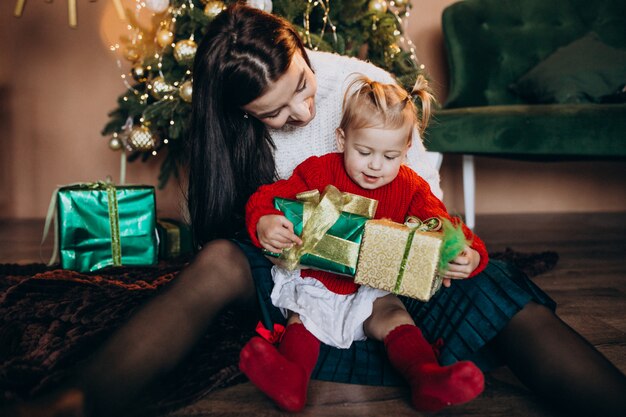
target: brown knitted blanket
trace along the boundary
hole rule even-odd
[[[111,268],[88,274],[48,268],[41,264],[24,265],[0,264],[0,406],[42,394],[55,387],[89,356],[118,327],[142,304],[159,293],[166,284],[175,278],[184,263],[160,264],[151,268]],[[236,365],[240,348],[251,337],[256,319],[231,310],[222,314],[191,354],[169,375],[156,383],[142,401],[145,414],[158,414],[192,402],[218,388],[244,380]],[[553,268],[558,259],[557,253],[520,254],[508,249],[506,252],[492,254],[493,258],[506,259],[517,265],[531,277]]]

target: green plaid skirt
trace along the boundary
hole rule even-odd
[[[446,365],[462,360],[470,360],[485,371],[501,365],[496,356],[486,348],[487,343],[499,333],[514,315],[529,302],[533,301],[554,310],[557,304],[529,279],[525,274],[508,263],[492,259],[481,274],[466,280],[455,280],[449,288],[442,288],[426,303],[404,297],[400,298],[428,341],[438,350],[440,363]],[[318,361],[312,377],[319,380],[370,385],[400,385],[403,381],[387,360],[383,344],[374,340],[356,342],[348,349],[339,349],[322,344]],[[236,241],[249,260],[259,300],[260,319],[266,328],[273,329],[274,323],[285,324],[285,319],[278,309],[272,305],[270,297],[273,285],[271,274],[272,263],[265,258],[260,250],[247,241]]]

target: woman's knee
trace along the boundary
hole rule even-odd
[[[206,244],[196,255],[190,264],[181,274],[180,279],[186,279],[195,280],[199,291],[205,289],[227,295],[232,298],[243,298],[253,293],[254,289],[249,263],[243,251],[233,242],[226,240],[215,240]]]
[[[519,323],[523,323],[531,327],[543,326],[546,322],[550,323],[554,320],[560,320],[554,313],[554,312],[544,305],[531,301],[524,306],[517,314],[513,316],[511,322]]]

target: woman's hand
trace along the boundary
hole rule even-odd
[[[453,260],[448,264],[448,268],[442,276],[443,278],[442,285],[445,287],[450,287],[452,279],[464,279],[468,277],[480,263],[480,254],[475,250],[466,245],[464,250]]]
[[[277,253],[281,253],[283,249],[302,244],[301,239],[293,232],[293,225],[285,216],[279,215],[267,215],[261,217],[257,224],[257,235],[262,247],[267,250]]]

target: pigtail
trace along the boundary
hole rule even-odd
[[[420,101],[421,117],[419,117],[419,122],[418,131],[422,135],[428,125],[431,113],[431,106],[435,101],[434,96],[425,77],[419,74],[410,94],[414,98],[418,98]]]

